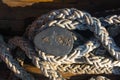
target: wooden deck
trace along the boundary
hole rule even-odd
[[[15,77],[12,73],[6,66],[4,63],[1,63],[0,66],[0,80],[14,80],[12,79],[16,80],[20,80],[19,79]],[[29,73],[33,74],[36,79],[41,80],[50,80],[47,78],[43,75],[41,73],[39,69],[29,64],[25,64],[24,67]],[[82,75],[76,75],[69,73],[62,73],[62,75],[66,78],[70,80],[88,80],[92,77],[95,76],[99,76],[97,75],[90,75],[86,74]],[[105,76],[106,76],[106,77],[111,79],[112,80],[119,80],[120,75],[119,77],[119,75],[108,74],[106,75],[104,74],[99,74]]]

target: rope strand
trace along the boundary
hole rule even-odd
[[[33,76],[26,72],[13,58],[11,54],[10,56],[10,52],[9,49],[5,43],[4,41],[3,43],[3,40],[1,36],[0,37],[1,41],[0,39],[0,58],[6,63],[8,68],[15,73],[15,75],[22,79],[23,80],[35,80]]]
[[[33,63],[39,68],[40,68],[44,75],[48,77],[53,80],[55,80],[59,78],[60,80],[64,80],[64,79],[59,72],[60,71],[70,72],[74,73],[83,74],[103,74],[103,73],[107,74],[111,73],[116,74],[120,74],[119,70],[120,64],[119,59],[120,61],[120,48],[117,46],[112,38],[114,36],[118,35],[119,31],[119,27],[118,27],[120,23],[120,16],[115,15],[104,18],[100,18],[98,19],[94,17],[92,17],[89,13],[78,10],[74,8],[69,8],[71,9],[66,8],[65,9],[61,9],[49,12],[49,13],[44,15],[40,17],[31,24],[26,30],[26,31],[24,35],[29,39],[25,39],[20,37],[15,37],[9,40],[9,44],[14,47],[15,46],[20,47],[31,60],[32,58]],[[68,55],[60,56],[48,55],[44,52],[39,49],[36,48],[35,45],[33,45],[32,46],[35,35],[44,30],[50,27],[54,27],[52,26],[57,26],[63,28],[65,28],[70,31],[78,30],[80,33],[80,31],[87,30],[91,31],[91,33],[95,33],[94,34],[91,39],[87,41],[86,41],[82,46],[78,40],[77,34],[73,35],[74,37],[75,42],[80,46],[77,47],[72,49],[72,50]],[[102,47],[110,53],[112,57],[116,58],[114,59],[113,59],[109,57],[104,57],[92,55],[91,57],[91,51],[93,54],[97,51],[94,51],[100,47]],[[112,26],[115,25],[116,27],[115,32],[113,32],[113,29],[108,26]],[[112,36],[111,38],[111,34],[113,34]],[[117,34],[116,32],[117,30]]]

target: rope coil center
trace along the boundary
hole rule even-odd
[[[105,74],[107,73],[112,74],[110,73],[116,74],[120,74],[119,70],[120,64],[120,49],[116,44],[112,38],[112,37],[117,35],[120,31],[116,29],[119,29],[120,20],[120,16],[115,15],[104,18],[99,18],[92,17],[89,13],[78,10],[74,8],[64,8],[66,9],[61,9],[53,11],[40,17],[31,24],[26,30],[24,37],[15,37],[9,40],[9,45],[13,47],[11,48],[17,47],[21,48],[25,53],[32,61],[35,66],[39,68],[43,73],[46,76],[53,80],[57,80],[58,79],[63,80],[65,79],[61,76],[60,71],[67,72],[82,74]],[[7,64],[10,69],[15,72],[11,66],[9,65],[13,65],[14,62],[12,58],[4,55],[4,54],[8,55],[4,50],[0,49],[0,52],[5,53],[0,55],[1,56],[3,61]],[[20,75],[16,75],[24,80],[24,77],[27,77],[26,80],[28,80],[28,75],[27,73],[22,70],[24,69],[19,68],[19,66],[14,66],[14,68],[19,69],[20,73],[22,73]],[[90,30],[89,31],[94,34],[88,39],[87,39],[79,33],[86,30]],[[115,29],[110,28],[111,25],[117,25]],[[111,56],[107,55],[106,51],[108,51]],[[8,58],[11,62],[9,64],[7,60]],[[109,34],[114,34],[111,38]],[[29,80],[34,80],[33,76]],[[23,71],[25,75],[27,76],[22,76]],[[88,32],[83,34],[88,34],[89,36]],[[115,32],[116,34],[113,33]],[[17,65],[19,64],[14,64]]]

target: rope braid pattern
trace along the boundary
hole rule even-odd
[[[80,74],[105,74],[103,73],[108,74],[112,74],[110,73],[116,74],[120,74],[120,67],[119,69],[120,65],[120,61],[117,61],[109,57],[96,56],[91,53],[90,53],[86,55],[81,58],[81,62],[82,61],[84,62],[80,64],[66,64],[57,66],[57,68],[61,71],[73,73]]]
[[[17,63],[13,58],[11,54],[10,56],[10,51],[6,43],[3,41],[2,36],[0,36],[1,40],[0,41],[0,58],[6,63],[8,68],[15,73],[15,75],[23,80],[35,80],[33,76],[26,72],[19,64],[20,63]]]
[[[15,37],[9,40],[9,44],[10,46],[15,48],[16,47],[20,47],[24,52],[25,50],[25,54],[30,58],[28,59],[32,59],[33,64],[38,68],[40,68],[39,63],[40,59],[38,58],[36,53],[34,49],[29,41],[21,37]]]
[[[108,16],[105,18],[102,17],[98,19],[101,21],[101,22],[103,26],[106,26],[107,30],[108,31],[110,36],[113,37],[117,36],[120,32],[119,29],[120,31],[120,26],[119,28],[120,24],[120,17],[116,15],[112,15],[114,16]]]
[[[110,54],[116,58],[118,61],[119,59],[119,50],[120,50],[116,45],[111,37],[109,37],[109,35],[105,28],[105,27],[102,26],[100,21],[96,18],[95,17],[91,17],[91,15],[85,12],[83,12],[73,8],[70,9],[62,9],[54,11],[42,16],[43,17],[38,18],[38,20],[34,22],[33,23],[30,28],[27,29],[29,29],[27,33],[28,33],[28,36],[30,40],[33,39],[33,38],[35,35],[36,34],[47,27],[50,26],[55,23],[55,24],[60,26],[64,28],[66,28],[70,30],[76,29],[83,30],[88,29],[95,33],[96,38],[98,38],[101,42],[104,47],[108,50]],[[106,21],[112,24],[114,23],[114,22],[118,24],[120,22],[120,18],[119,16],[115,16],[114,18],[109,17],[111,18],[107,20]],[[46,26],[45,27],[45,23],[48,23],[46,22],[50,22],[50,24]],[[63,19],[59,21],[58,21],[54,19]],[[84,27],[85,26],[87,27]]]
[[[93,77],[89,79],[91,80],[111,80],[103,76],[96,76],[98,77]]]
[[[32,59],[33,64],[38,68],[40,68],[46,76],[47,77],[48,77],[53,80],[59,79],[59,77],[62,79],[61,75],[58,74],[57,71],[56,71],[53,69],[50,68],[54,66],[50,66],[53,65],[47,62],[42,62],[44,61],[40,60],[40,58],[38,58],[36,53],[35,52],[34,48],[30,45],[29,41],[26,41],[26,39],[19,37],[15,37],[9,40],[9,44],[13,47],[17,46],[16,47],[18,46],[19,47],[24,51],[25,51],[25,54],[31,59]]]
[[[67,9],[62,9],[54,11],[51,12],[42,16],[35,21],[34,21],[32,25],[27,28],[25,35],[26,36],[28,37],[28,41],[33,41],[35,35],[45,29],[52,26],[57,26],[68,29],[69,30],[76,30],[76,29],[80,30],[84,30],[88,29],[93,32],[96,38],[93,38],[83,45],[80,45],[72,51],[71,52],[69,55],[66,55],[62,57],[60,56],[48,55],[44,52],[40,51],[42,50],[32,48],[28,45],[32,44],[27,42],[26,41],[26,40],[19,38],[21,37],[16,37],[10,40],[9,43],[12,45],[18,46],[18,47],[22,48],[23,52],[24,50],[26,54],[31,60],[31,57],[33,57],[32,60],[37,63],[36,66],[40,66],[38,67],[43,71],[44,75],[54,80],[59,78],[62,80],[64,79],[62,77],[57,70],[62,71],[66,70],[65,71],[84,74],[84,73],[88,74],[92,74],[111,73],[118,74],[120,73],[116,71],[119,71],[120,62],[110,58],[94,56],[84,58],[82,61],[78,59],[81,59],[83,55],[84,57],[92,51],[97,48],[101,45],[106,49],[107,49],[110,54],[116,59],[118,60],[120,59],[119,50],[120,50],[116,45],[111,37],[109,37],[109,35],[105,27],[108,26],[115,24],[118,24],[119,26],[120,21],[120,17],[118,16],[111,16],[108,18],[104,18],[98,19],[94,17],[91,17],[91,15],[87,13],[73,8],[69,9],[65,8]],[[37,55],[34,50],[36,50],[38,54],[39,57],[38,58]],[[75,38],[73,39],[77,41],[77,39]],[[33,51],[35,52],[32,53],[32,50]],[[37,59],[34,59],[36,58],[37,56]]]

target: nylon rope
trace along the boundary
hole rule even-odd
[[[34,65],[40,69],[46,77],[48,77],[53,80],[65,80],[60,73],[60,71],[67,72],[69,72],[77,74],[104,74],[102,73],[109,74],[111,73],[116,74],[120,74],[120,68],[119,70],[120,64],[120,48],[117,46],[112,37],[117,36],[119,33],[120,20],[120,16],[116,15],[108,16],[104,18],[102,17],[100,18],[92,17],[89,13],[78,10],[74,8],[64,8],[66,9],[61,9],[52,11],[47,14],[43,15],[36,20],[27,28],[25,33],[24,36],[20,37],[15,37],[9,40],[9,42],[8,42],[11,49],[13,49],[16,47],[20,47],[25,53],[32,61]],[[55,26],[61,27],[67,29],[71,31],[73,30],[77,30],[81,31],[88,30],[94,33],[94,34],[89,41],[88,39],[82,46],[78,40],[78,36],[82,35],[80,33],[79,35],[77,34],[73,35],[77,45],[79,45],[79,46],[73,49],[72,50],[68,55],[60,56],[48,55],[44,52],[39,49],[36,48],[33,44],[33,40],[35,35],[49,27],[52,27]],[[106,51],[108,51],[110,55],[108,56],[106,53]],[[102,53],[99,52],[101,49],[102,48],[103,48]],[[98,51],[99,55],[97,55],[96,51]],[[6,57],[7,59],[9,58],[7,57]],[[31,80],[33,79],[28,79]]]

